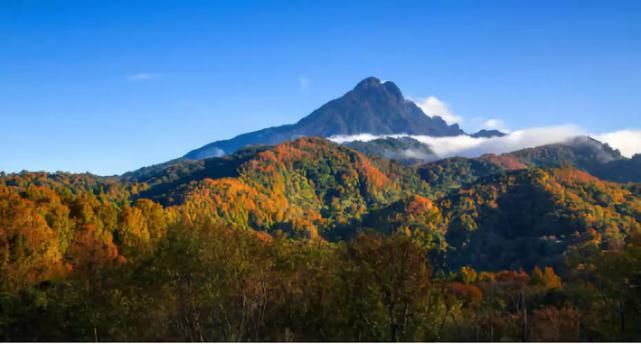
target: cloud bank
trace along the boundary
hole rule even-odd
[[[641,152],[641,130],[625,130],[597,135],[591,134],[574,125],[561,125],[556,126],[516,130],[503,137],[481,138],[476,138],[464,135],[452,137],[436,137],[417,135],[396,134],[392,135],[378,135],[364,134],[345,136],[333,136],[328,139],[338,143],[343,143],[353,141],[369,141],[379,138],[392,137],[390,138],[410,137],[428,145],[438,157],[442,158],[455,156],[474,157],[489,153],[501,154],[523,149],[549,144],[563,142],[578,136],[587,135],[591,136],[602,142],[609,144],[613,148],[619,149],[624,156],[630,157]]]
[[[619,131],[592,136],[596,139],[609,145],[613,148],[618,149],[621,153],[623,155],[629,158],[636,154],[641,154],[641,130],[621,130]]]
[[[630,158],[636,154],[641,154],[641,129],[627,129],[606,133],[597,134],[588,132],[575,125],[565,125],[526,129],[510,131],[504,121],[498,118],[476,117],[470,121],[479,125],[481,129],[494,129],[509,134],[503,137],[483,138],[475,138],[465,135],[453,137],[435,137],[403,134],[381,135],[362,134],[350,136],[335,136],[328,139],[340,143],[358,140],[365,141],[388,137],[396,138],[403,137],[410,137],[428,145],[440,157],[449,157],[453,156],[474,157],[489,153],[501,154],[517,150],[549,144],[562,142],[578,136],[590,136],[620,151],[623,156]],[[464,118],[453,113],[447,103],[434,96],[430,96],[426,98],[409,98],[429,117],[439,116],[449,124],[462,123]]]

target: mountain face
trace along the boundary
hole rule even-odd
[[[623,158],[625,159],[613,160],[600,165],[594,168],[592,173],[600,178],[617,182],[632,182],[641,183],[641,154],[638,154],[629,159]]]
[[[439,158],[428,145],[410,137],[402,137],[398,138],[386,137],[368,141],[353,141],[343,144],[357,150],[369,156],[394,160],[403,164],[409,164],[436,160]]]
[[[499,157],[510,160],[515,160],[527,166],[548,167],[559,167],[565,165],[570,165],[587,172],[601,179],[616,182],[625,183],[630,182],[641,183],[641,155],[637,155],[631,158],[624,157],[619,151],[601,142],[590,137],[585,136],[575,138],[566,142],[527,149],[505,154]]]
[[[624,159],[620,152],[599,141],[587,136],[580,136],[562,143],[552,144],[517,151],[503,155],[512,157],[528,165],[547,167],[557,167],[561,164],[565,163],[569,163],[585,170],[591,170],[596,166],[618,160]]]
[[[498,130],[489,130],[483,129],[469,136],[476,138],[484,138],[501,137],[506,136],[506,134]]]
[[[440,136],[457,136],[465,133],[456,125],[448,125],[441,117],[429,117],[414,103],[405,99],[399,88],[392,82],[381,82],[378,78],[370,77],[357,84],[355,88],[339,98],[329,102],[294,124],[268,128],[240,135],[228,140],[217,141],[187,153],[184,157],[188,159],[201,159],[229,154],[247,145],[272,145],[295,139],[302,136],[313,136],[328,137],[338,135],[371,134],[375,135],[398,134]]]
[[[196,218],[216,213],[207,221],[231,227],[249,227],[265,231],[284,230],[295,236],[316,236],[335,237],[340,229],[361,217],[368,207],[386,204],[401,197],[403,193],[410,192],[406,186],[419,193],[428,188],[417,176],[397,165],[388,166],[383,162],[380,167],[364,155],[349,148],[318,137],[304,137],[267,148],[247,147],[227,156],[200,160],[183,160],[167,166],[158,166],[123,175],[123,182],[145,184],[147,188],[132,197],[136,199],[148,199],[166,206],[179,206]],[[203,207],[212,211],[203,211]]]
[[[374,159],[377,164],[388,166],[386,171],[392,169],[394,175],[402,175],[415,181],[421,179],[421,194],[439,197],[455,189],[471,184],[484,177],[531,168],[556,168],[564,166],[572,166],[605,180],[620,182],[641,182],[641,154],[629,160],[607,145],[588,137],[578,137],[565,142],[526,149],[499,155],[487,154],[477,158],[456,157],[439,160],[426,144],[408,137],[392,138],[388,137],[367,141],[354,141],[339,145],[332,143],[329,147],[356,150]],[[126,174],[121,177],[122,182],[148,185],[147,189],[140,191],[135,198],[148,198],[165,205],[182,204],[194,183],[205,179],[236,178],[240,176],[240,167],[244,166],[262,152],[272,152],[280,146],[264,146],[247,147],[240,149],[234,153],[220,157],[195,160],[183,159],[140,169]],[[326,140],[318,138],[311,141],[316,146],[325,146]],[[306,141],[301,138],[291,142],[296,145]]]
[[[587,172],[601,179],[616,182],[641,182],[641,154],[629,159],[621,155],[619,151],[612,148],[608,145],[586,136],[571,139],[565,142],[525,149],[499,155],[487,154],[477,158],[466,158],[454,157],[426,163],[418,167],[419,175],[434,187],[444,192],[474,182],[480,178],[503,172],[526,169],[535,167],[542,168],[557,168],[565,166],[570,166]]]

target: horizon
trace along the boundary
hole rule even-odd
[[[626,156],[641,145],[641,126],[633,120],[641,117],[641,2],[617,1],[613,3],[533,1],[514,3],[489,1],[473,7],[470,0],[456,3],[407,1],[396,3],[360,1],[349,3],[275,2],[268,5],[245,2],[230,4],[196,1],[183,2],[179,9],[164,1],[82,3],[78,1],[52,1],[45,3],[14,1],[0,3],[0,39],[5,43],[0,59],[0,111],[4,125],[0,141],[0,171],[64,171],[114,175],[177,158],[207,143],[267,127],[294,123],[325,103],[344,94],[365,77],[373,76],[396,83],[407,99],[471,133],[484,128],[516,132],[566,127],[573,133],[587,134],[610,144],[624,140]]]

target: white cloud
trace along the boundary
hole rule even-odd
[[[137,74],[132,74],[127,76],[127,80],[134,81],[144,81],[158,79],[160,78],[160,74],[154,73],[135,73]]]
[[[401,157],[404,158],[423,160],[427,160],[436,158],[433,154],[428,154],[422,151],[411,149],[407,149],[400,152]]]
[[[394,138],[410,136],[405,134],[385,135],[376,135],[365,133],[364,134],[348,135],[337,135],[327,138],[332,141],[340,144],[348,142],[357,141],[368,142],[379,138],[392,137]]]
[[[299,77],[298,82],[301,89],[305,89],[311,85],[311,81],[309,78],[302,76],[304,77]]]
[[[430,96],[426,98],[416,98],[410,99],[418,106],[422,109],[425,114],[431,117],[438,116],[444,119],[450,125],[463,123],[464,121],[463,117],[457,115],[451,110],[449,105],[440,99],[434,96]],[[503,120],[495,118],[490,118],[476,117],[471,120],[472,124],[482,129],[495,129],[504,132],[508,132],[510,131]]]
[[[449,124],[462,123],[464,119],[456,115],[450,110],[447,104],[436,97],[430,96],[424,99],[415,99],[414,101],[423,111],[427,115],[431,117],[438,116],[442,118]]]
[[[641,153],[641,130],[622,130],[593,136],[595,139],[608,144],[612,147],[619,150],[621,154],[627,157],[632,157],[633,155]]]
[[[420,135],[408,135],[404,134],[384,135],[379,135],[363,134],[347,136],[333,136],[328,139],[338,143],[342,143],[359,140],[360,141],[369,141],[379,138],[389,137],[396,138],[409,136],[430,146],[437,156],[442,158],[454,156],[475,157],[488,153],[501,154],[521,149],[539,146],[547,144],[562,142],[577,136],[585,135],[584,131],[573,125],[551,126],[550,127],[534,128],[514,131],[503,137],[481,138],[476,138],[465,135],[450,137],[435,137]]]
[[[557,126],[538,128],[532,128],[514,131],[503,137],[481,138],[475,138],[468,136],[444,137],[428,137],[430,136],[417,137],[416,139],[429,145],[436,154],[443,157],[454,156],[474,157],[489,153],[500,154],[522,149],[548,144],[561,142],[577,136],[586,134],[579,128],[572,125]]]
[[[482,123],[483,127],[483,129],[493,129],[498,130],[504,132],[509,132],[509,130],[506,126],[503,120],[491,118],[486,120]]]

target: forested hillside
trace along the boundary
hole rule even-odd
[[[586,136],[574,138],[564,142],[525,149],[499,155],[491,154],[486,154],[476,158],[453,157],[431,162],[419,164],[418,170],[422,178],[437,188],[441,188],[443,192],[475,181],[479,178],[503,172],[537,167],[542,168],[556,168],[570,166],[587,172],[601,179],[621,183],[641,183],[641,155],[637,155],[631,158],[625,158],[616,150],[603,143]]]
[[[558,154],[531,151],[472,159],[456,158],[410,167],[381,158],[370,158],[356,150],[319,138],[302,138],[279,145],[249,148],[224,157],[201,160],[179,160],[111,178],[82,174],[21,173],[0,175],[0,336],[6,340],[248,341],[387,340],[532,340],[536,341],[641,340],[641,291],[641,186],[604,181],[588,173],[589,160],[557,158]]]

